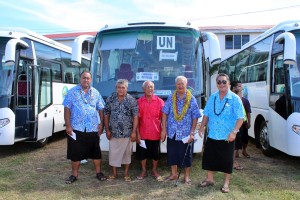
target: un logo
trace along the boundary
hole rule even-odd
[[[68,91],[68,87],[66,86],[64,86],[62,90],[62,98],[64,99]]]

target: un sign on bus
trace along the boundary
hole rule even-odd
[[[175,36],[157,36],[157,49],[166,50],[171,50],[175,49]]]

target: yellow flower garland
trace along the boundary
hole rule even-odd
[[[178,115],[177,100],[177,91],[174,92],[172,96],[172,104],[174,115],[175,120],[177,121],[181,121],[185,115],[189,107],[192,96],[191,92],[188,89],[186,92],[186,98],[184,104],[184,106],[180,115]]]

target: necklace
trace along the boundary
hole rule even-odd
[[[90,102],[92,99],[92,90],[90,90],[90,93],[88,101],[85,99],[84,95],[84,91],[82,90],[80,90],[81,97],[85,104],[91,103]]]
[[[187,89],[186,96],[184,104],[182,111],[180,115],[178,115],[177,98],[177,92],[175,91],[172,96],[172,104],[174,115],[175,120],[177,121],[181,121],[185,115],[189,107],[192,96],[191,92],[188,90]]]
[[[228,100],[228,98],[226,98],[226,100],[220,113],[216,113],[216,97],[215,95],[214,102],[214,114],[218,116],[221,115],[221,114],[224,110]]]

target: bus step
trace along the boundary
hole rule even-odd
[[[21,138],[15,138],[14,142],[15,140],[15,144],[17,142],[24,141],[30,138],[28,137],[23,137]]]

